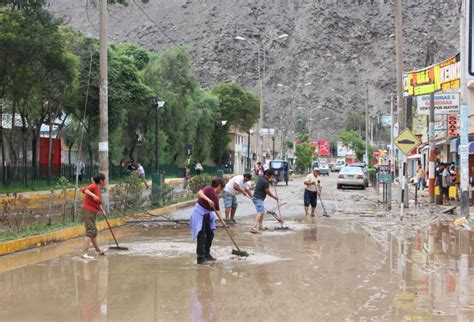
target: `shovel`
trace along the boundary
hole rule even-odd
[[[104,215],[104,218],[111,233],[116,244],[116,246],[112,246],[108,248],[110,249],[119,250],[127,250],[130,248],[119,246],[119,245],[114,233],[108,221],[107,216],[101,205],[100,208],[100,209]]]

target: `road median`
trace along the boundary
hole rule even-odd
[[[0,255],[6,255],[15,253],[20,251],[38,247],[83,236],[84,234],[84,227],[81,222],[78,222],[76,226],[61,229],[37,235],[22,238],[3,242],[0,243]],[[110,219],[109,222],[112,227],[118,227],[126,224],[128,220],[145,215],[161,216],[177,210],[191,206],[195,203],[195,200],[190,200],[159,208],[153,209],[146,212],[137,212],[137,213],[121,217]],[[97,221],[97,227],[99,231],[106,230],[107,226],[105,221]]]

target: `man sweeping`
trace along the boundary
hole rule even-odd
[[[311,217],[315,217],[315,211],[317,204],[317,199],[318,193],[321,193],[322,189],[319,179],[319,168],[315,167],[312,172],[306,176],[304,183],[305,187],[304,196],[304,203],[305,215],[308,216],[309,212],[309,207],[311,204]]]
[[[214,211],[218,212],[219,217],[221,215],[219,205],[218,196],[225,186],[222,178],[214,178],[211,183],[211,185],[203,188],[198,192],[198,199],[192,212],[190,220],[190,226],[192,234],[192,239],[197,241],[196,254],[197,252],[197,264],[202,265],[208,262],[217,260],[210,253],[211,248],[214,235],[214,231],[216,228],[216,215]]]
[[[223,196],[225,208],[225,215],[227,220],[230,219],[235,223],[235,219],[234,219],[236,211],[238,205],[236,196],[241,193],[245,196],[252,198],[252,193],[250,189],[250,181],[252,176],[250,173],[246,173],[243,175],[238,175],[229,180],[225,187],[223,192]]]
[[[263,224],[263,218],[265,211],[264,205],[264,201],[267,195],[278,201],[278,198],[272,194],[269,188],[270,186],[270,181],[273,175],[273,171],[270,169],[266,169],[262,177],[261,175],[258,180],[254,191],[252,200],[255,206],[257,213],[253,227],[251,227],[250,232],[252,233],[259,234],[263,229],[264,231]]]
[[[94,257],[88,255],[88,250],[91,242],[99,255],[104,255],[104,253],[99,247],[96,239],[97,235],[96,216],[100,212],[104,217],[105,215],[101,209],[102,198],[100,189],[106,186],[106,178],[104,174],[100,173],[95,177],[93,179],[93,183],[81,189],[81,192],[85,195],[81,213],[85,228],[85,235],[83,241],[83,252],[81,258],[86,259],[94,259]]]

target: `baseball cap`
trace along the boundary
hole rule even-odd
[[[319,173],[320,169],[318,167],[314,167],[313,170],[314,171],[318,171]]]

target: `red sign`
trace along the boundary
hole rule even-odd
[[[329,156],[330,154],[330,149],[329,142],[325,140],[321,140],[319,141],[319,145],[320,155],[323,156]]]
[[[448,117],[448,138],[460,136],[459,135],[459,115],[455,114],[449,114]]]
[[[375,157],[379,157],[380,155],[380,151],[378,150],[374,150],[373,155]]]

